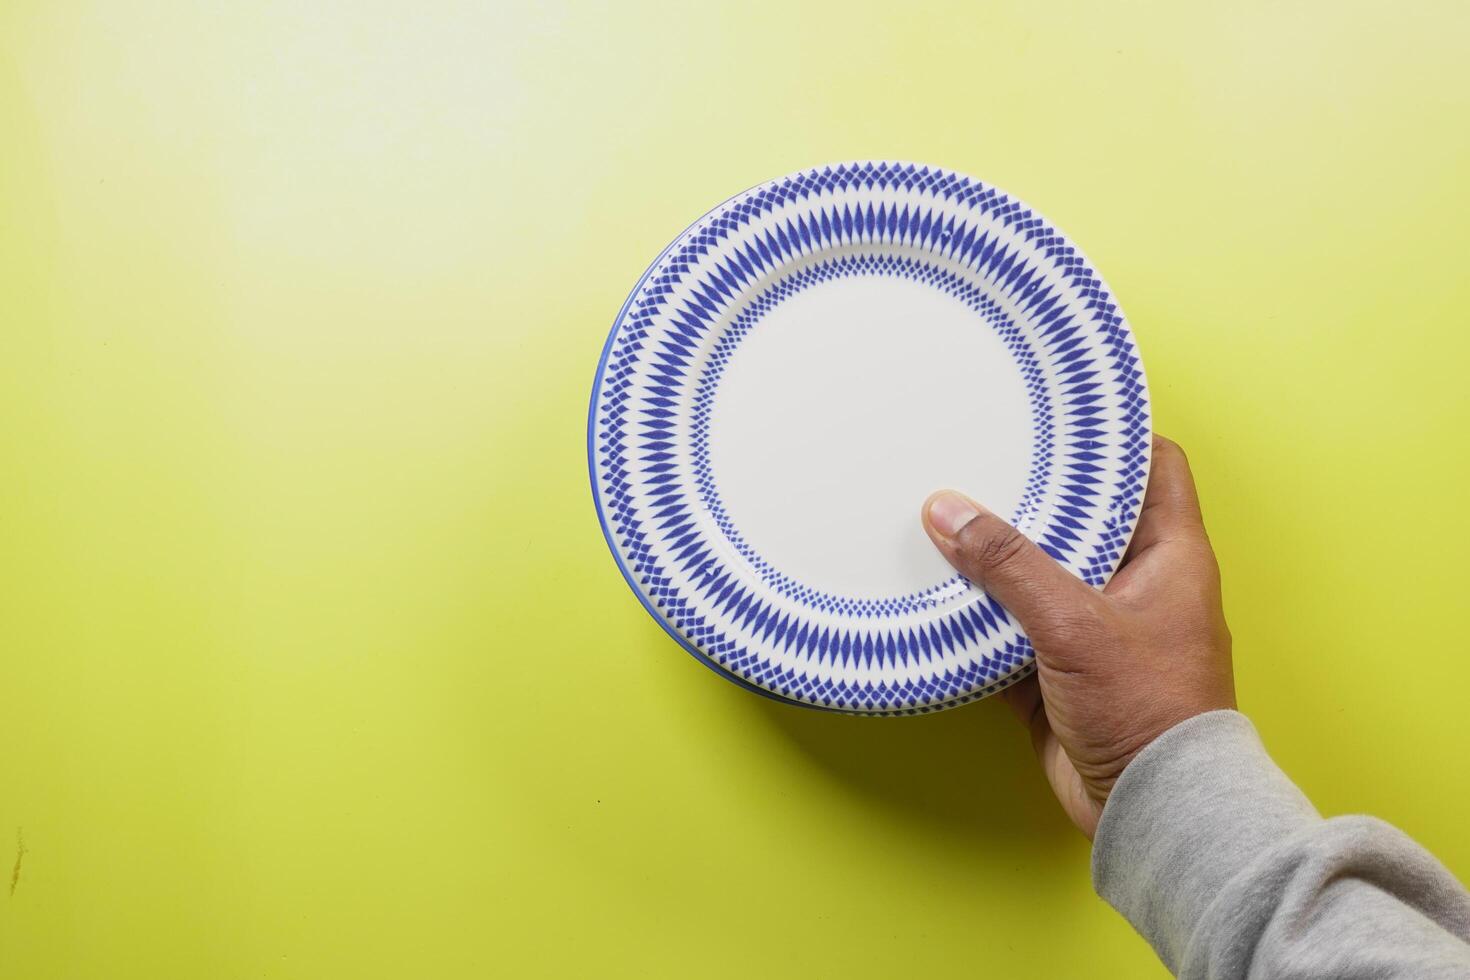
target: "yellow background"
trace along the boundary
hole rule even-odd
[[[913,721],[850,720],[774,705],[718,681],[664,636],[627,590],[602,542],[584,472],[586,395],[609,322],[645,265],[694,216],[749,184],[821,161],[890,156],[948,165],[1022,195],[1082,243],[1120,296],[1146,355],[1159,427],[1190,449],[1225,575],[1241,698],[1278,758],[1326,812],[1369,811],[1397,823],[1470,877],[1466,609],[1470,202],[1470,4],[1234,4],[812,4],[6,3],[0,13],[0,977],[16,978],[894,975],[1161,976],[1148,947],[1090,891],[1087,844],[1063,822],[1002,706],[988,703]]]

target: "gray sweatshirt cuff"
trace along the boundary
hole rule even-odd
[[[1106,803],[1094,840],[1092,867],[1094,888],[1148,940],[1171,971],[1177,967],[1183,946],[1213,899],[1229,879],[1267,847],[1321,819],[1310,803],[1270,759],[1249,719],[1235,711],[1214,711],[1186,720],[1157,738],[1127,766]]]

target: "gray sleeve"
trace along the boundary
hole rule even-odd
[[[1107,802],[1094,840],[1092,872],[1097,892],[1127,918],[1180,978],[1442,978],[1470,978],[1470,894],[1440,863],[1403,833],[1374,818],[1355,816],[1324,819],[1267,755],[1250,721],[1235,711],[1215,711],[1187,720],[1162,735],[1127,766]]]

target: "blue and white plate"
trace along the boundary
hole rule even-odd
[[[692,654],[734,681],[784,701],[856,713],[913,713],[953,706],[998,691],[1032,671],[1028,639],[1002,606],[950,569],[921,530],[919,507],[933,489],[960,488],[1011,520],[1077,576],[1099,587],[1113,573],[1131,536],[1145,488],[1151,441],[1147,387],[1133,337],[1107,286],[1077,248],[1033,210],[993,187],[947,170],[910,164],[859,162],[795,173],[742,192],[699,219],[652,263],[617,316],[597,370],[589,416],[589,458],[594,496],[610,548],[629,583],[650,612]]]

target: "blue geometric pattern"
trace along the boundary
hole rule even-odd
[[[589,414],[589,464],[598,512],[619,567],[650,611],[689,651],[736,682],[784,701],[859,713],[911,713],[944,708],[993,693],[1031,671],[1031,644],[997,601],[958,579],[915,596],[863,601],[821,595],[785,579],[751,555],[729,561],[743,543],[722,513],[707,473],[707,410],[721,364],[709,362],[709,350],[733,351],[732,323],[747,331],[775,303],[822,274],[928,275],[935,288],[972,291],[971,305],[1006,341],[1027,383],[1037,430],[1025,502],[1029,536],[1086,582],[1101,586],[1117,566],[1137,518],[1149,461],[1149,403],[1143,371],[1130,331],[1100,278],[1065,238],[1023,205],[992,187],[951,172],[908,164],[860,163],[808,171],[769,182],[730,200],[691,227],[649,269],[615,322],[597,374]],[[704,416],[683,419],[704,392]]]
[[[775,592],[818,610],[854,616],[886,616],[931,609],[945,602],[965,580],[958,575],[920,592],[895,598],[861,599],[827,594],[797,582],[775,568],[744,540],[727,514],[710,468],[708,438],[712,401],[725,368],[738,345],[767,312],[786,299],[812,285],[833,279],[862,275],[886,275],[930,285],[960,300],[987,321],[1011,351],[1028,390],[1036,436],[1027,483],[1011,521],[1019,525],[1035,511],[1036,501],[1044,489],[1053,453],[1052,405],[1037,358],[1023,334],[999,304],[969,280],[921,259],[888,255],[849,254],[807,266],[783,278],[760,293],[735,316],[710,353],[697,388],[692,411],[691,457],[699,495],[715,522],[733,546]]]

